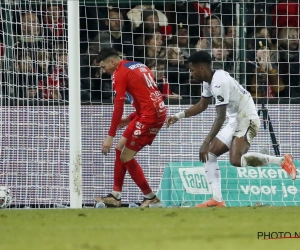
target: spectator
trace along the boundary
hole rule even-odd
[[[138,45],[143,45],[143,36],[147,34],[151,34],[157,32],[159,32],[159,23],[158,14],[156,10],[149,9],[145,9],[141,14],[142,18],[142,23],[135,29],[134,30],[134,34],[135,44]]]
[[[223,37],[224,33],[224,29],[221,22],[220,18],[214,15],[213,15],[206,17],[205,21],[204,34],[204,38],[199,40],[196,46],[197,51],[201,50],[205,50],[211,54],[212,38],[216,37],[220,38]]]
[[[190,55],[191,54],[196,51],[195,47],[190,43],[190,38],[188,34],[188,29],[187,25],[182,25],[184,24],[180,23],[177,28],[176,35],[172,38],[173,44],[177,44],[177,45],[181,50],[185,58],[188,58]]]
[[[228,55],[227,57],[228,61],[235,61],[236,55],[235,51],[236,45],[236,31],[237,27],[236,26],[236,22],[234,21],[229,25],[231,26],[224,26],[224,37],[226,38],[225,40],[228,46],[227,51],[228,49]]]
[[[102,50],[104,48],[112,47],[124,55],[125,55],[128,60],[132,60],[133,54],[133,40],[132,33],[126,33],[124,30],[124,19],[122,14],[119,9],[115,8],[110,8],[112,9],[108,9],[108,17],[105,21],[105,24],[108,30],[100,32],[99,35],[94,38],[91,42],[99,42]]]
[[[194,96],[194,92],[191,88],[190,83],[191,83],[190,78],[190,74],[187,62],[182,53],[180,48],[176,45],[172,44],[168,46],[168,51],[167,55],[168,61],[167,69],[168,75],[168,80],[171,88],[174,93],[177,93],[184,98],[187,98],[191,96]]]
[[[187,27],[187,33],[189,37],[190,43],[194,48],[197,43],[200,37],[202,37],[201,30],[201,25],[203,25],[204,20],[206,13],[205,14],[206,9],[203,3],[193,3],[182,1],[176,1],[176,3],[166,4],[166,15],[171,26],[172,26],[173,33],[176,37],[176,32],[178,29],[178,24],[182,23],[182,26]],[[173,41],[174,43],[178,43],[174,40]]]
[[[263,37],[267,39],[268,41],[269,50],[271,51],[271,55],[270,55],[272,63],[273,62],[278,62],[278,56],[276,44],[274,44],[271,38],[270,33],[268,29],[268,28],[262,26],[254,29],[254,33],[251,37],[249,40],[248,38],[248,44],[249,42],[251,43],[253,39],[252,38],[261,38]],[[248,46],[249,48],[249,43]],[[251,48],[251,45],[250,46]]]
[[[159,31],[159,22],[158,13],[156,10],[146,9],[142,12],[142,17],[143,19],[142,26],[139,27],[143,28],[143,30],[146,34],[147,32],[148,31]]]
[[[285,88],[285,97],[300,98],[300,79],[299,46],[299,34],[297,28],[284,28],[280,30],[278,39],[279,61],[279,72],[282,77],[285,86],[290,86]]]
[[[270,56],[271,51],[269,49],[268,40],[263,37],[255,39],[252,39],[252,43],[251,46],[254,50],[251,51],[253,60],[247,60],[247,82],[248,88],[250,92],[253,97],[278,97],[282,96],[285,87],[281,77],[278,75],[277,64],[271,61]]]
[[[224,29],[222,25],[222,23],[219,17],[218,17],[214,15],[210,15],[212,16],[208,16],[205,20],[206,21],[205,23],[204,36],[208,38],[217,37],[222,37],[224,33]]]
[[[270,10],[269,4],[268,4],[264,2],[256,2],[254,8],[254,14],[253,19],[248,22],[246,26],[247,26],[247,37],[253,37],[253,35],[255,32],[255,28],[262,27],[272,27],[272,22],[270,13],[269,8]]]
[[[23,12],[25,13],[21,13],[21,25],[20,23],[21,28],[19,31],[18,41],[15,45],[16,51],[16,55],[20,53],[20,50],[24,50],[28,51],[31,55],[33,60],[36,61],[37,59],[36,51],[39,49],[48,49],[50,50],[51,48],[45,39],[44,39],[42,27],[40,21],[38,17],[35,13],[31,12]]]
[[[45,13],[43,17],[43,23],[45,26],[45,35],[48,39],[52,41],[55,40],[65,40],[67,36],[67,29],[68,31],[66,16],[64,12],[64,8],[62,4],[57,1],[58,2],[52,1],[51,3],[47,3],[44,7],[45,11]]]
[[[230,26],[224,26],[224,37],[229,38],[227,39],[231,39],[233,40],[233,44],[235,44],[236,36],[236,24],[234,21],[233,24]]]
[[[42,32],[42,27],[40,21],[38,17],[35,13],[31,12],[26,12],[21,14],[21,31],[19,35],[19,40],[24,42],[31,43],[37,42],[41,37],[43,35]]]
[[[135,51],[135,53],[134,60],[137,61],[141,62],[147,65],[151,64],[154,59],[154,61],[158,59],[166,58],[166,49],[161,45],[163,45],[162,36],[161,34],[158,30],[157,32],[148,34],[145,34],[144,38],[144,42],[145,42],[141,49]]]
[[[58,76],[53,72],[53,68],[51,64],[51,58],[49,52],[46,50],[39,50],[37,53],[37,68],[39,87],[40,90],[42,95],[41,98],[44,99],[53,99],[58,100],[62,99],[62,97],[60,93],[59,82]]]
[[[144,34],[153,33],[158,31],[161,32],[163,39],[166,35],[168,39],[172,33],[172,27],[168,25],[167,17],[162,13],[154,8],[154,6],[137,6],[127,13],[128,19],[132,21],[132,24],[134,32],[134,43],[137,45],[143,45],[143,38]]]
[[[166,69],[166,65],[165,60],[156,60],[158,61],[154,61],[148,66],[152,72],[156,81],[158,88],[160,91],[163,97],[163,99],[181,99],[183,98],[179,95],[173,92],[171,88],[165,75]]]
[[[40,95],[38,85],[38,79],[37,75],[33,73],[33,68],[32,59],[29,53],[24,52],[22,53],[17,54],[16,59],[14,66],[14,84],[15,82],[14,88],[14,92],[16,97],[21,98],[27,98],[31,99],[34,98],[38,99]]]
[[[90,45],[89,46],[86,54],[81,57],[81,81],[82,85],[87,87],[90,86],[91,92],[91,97],[92,101],[96,101],[101,102],[104,100],[112,100],[112,83],[111,78],[104,76],[103,75],[99,66],[96,62],[96,58],[100,50],[100,44],[95,43]]]
[[[61,94],[63,100],[69,100],[68,87],[68,58],[67,45],[64,43],[60,43],[56,46],[55,51],[55,60],[56,64],[54,65],[53,70],[54,75],[58,77],[60,94]]]
[[[216,69],[221,69],[226,71],[231,74],[235,73],[232,71],[234,71],[233,62],[229,62],[228,59],[229,52],[228,51],[231,46],[227,40],[226,39],[218,38],[213,38],[212,41],[212,54],[213,68]]]
[[[59,81],[59,85],[60,93],[62,97],[62,99],[67,100],[69,100],[69,81],[68,76],[69,72],[68,65],[68,55],[67,44],[65,43],[59,43],[58,47],[56,49],[56,61],[57,65],[54,66],[53,73],[58,77]],[[81,88],[81,101],[84,102],[89,101],[91,100],[91,96],[90,83],[85,82],[84,84],[81,80],[80,86]]]

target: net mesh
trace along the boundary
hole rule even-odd
[[[95,196],[105,195],[112,190],[114,153],[106,157],[101,154],[101,146],[110,125],[113,97],[110,76],[103,73],[95,62],[96,55],[102,48],[115,47],[124,59],[140,61],[152,69],[171,114],[187,108],[201,97],[201,86],[191,79],[186,59],[195,51],[204,50],[212,54],[214,68],[226,70],[251,92],[259,109],[264,104],[269,111],[278,144],[282,153],[288,152],[293,154],[295,159],[299,159],[299,133],[298,128],[300,87],[298,26],[299,22],[299,1],[293,1],[289,4],[275,1],[258,2],[248,1],[225,2],[173,1],[113,1],[109,2],[82,0],[80,4],[80,47],[82,120],[83,204],[92,204]],[[67,43],[73,33],[67,28],[67,1],[6,1],[1,3],[0,22],[0,75],[2,104],[1,113],[1,134],[0,185],[8,186],[13,193],[13,206],[50,206],[69,203],[69,151],[68,90],[69,86],[68,77],[68,52]],[[137,156],[151,187],[157,192],[166,166],[173,162],[197,162],[199,148],[213,122],[215,114],[212,106],[206,113],[198,117],[183,121],[170,130],[162,130],[152,146],[142,150]],[[273,146],[268,129],[262,127],[250,150],[274,154]],[[124,203],[141,201],[142,195],[130,178],[126,176],[122,197]],[[226,175],[226,180],[237,182],[236,189],[225,185],[227,189],[237,193],[240,200],[250,203],[258,201],[245,196],[237,178]],[[297,205],[300,197],[295,194],[288,201],[283,198],[283,191],[279,191],[279,200],[285,205]],[[274,181],[281,186],[282,180],[278,176],[265,184],[272,187]],[[125,105],[125,115],[132,111],[131,105]],[[219,159],[228,163],[228,153]],[[228,195],[227,200],[238,198]],[[261,180],[257,180],[257,186],[261,186]]]

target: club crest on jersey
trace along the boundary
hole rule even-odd
[[[224,101],[224,97],[222,95],[218,95],[217,98],[217,99],[219,102],[223,102]]]
[[[135,136],[137,136],[141,135],[141,130],[135,130],[134,133]]]

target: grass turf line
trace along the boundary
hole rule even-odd
[[[299,207],[264,207],[258,208],[244,207],[242,208],[209,208],[205,209],[185,208],[175,208],[131,209],[127,208],[113,209],[91,209],[73,210],[69,209],[21,210],[0,210],[1,231],[0,236],[1,241],[0,249],[44,250],[88,250],[130,250],[141,249],[145,250],[176,249],[186,250],[191,249],[220,249],[224,250],[247,249],[263,249],[282,250],[285,246],[291,249],[299,249],[300,239],[266,240],[257,239],[257,231],[274,232],[300,232]]]

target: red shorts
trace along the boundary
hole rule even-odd
[[[126,138],[127,140],[125,146],[129,149],[137,152],[141,150],[144,146],[149,145],[151,145],[156,136],[157,135],[164,124],[165,120],[165,117],[160,118],[153,123],[141,123],[139,117],[135,117],[129,124],[122,136]]]

